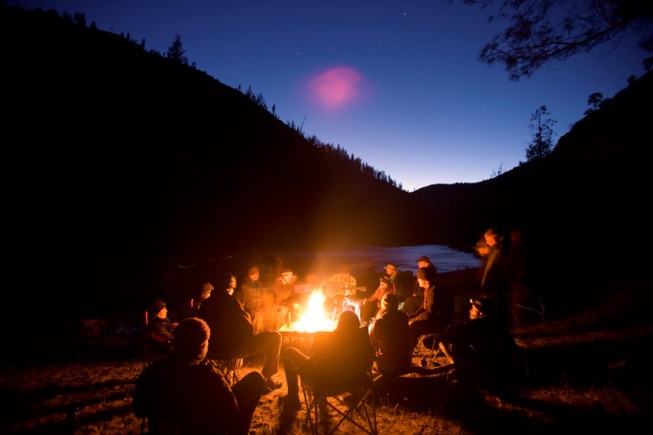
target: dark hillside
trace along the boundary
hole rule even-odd
[[[441,221],[457,238],[451,242],[470,247],[488,226],[496,226],[506,229],[514,224],[526,229],[536,271],[535,283],[552,302],[551,306],[561,310],[568,310],[601,302],[623,291],[615,283],[641,282],[649,257],[644,249],[651,221],[647,202],[650,170],[648,152],[653,142],[653,111],[650,102],[653,97],[653,73],[649,72],[613,97],[602,104],[600,109],[582,119],[560,140],[551,155],[539,161],[527,162],[497,177],[480,183],[448,186],[429,186],[412,193],[432,207]],[[584,292],[582,288],[590,289],[590,293]],[[449,194],[455,188],[455,196]]]
[[[306,138],[240,92],[198,70],[147,51],[127,38],[74,23],[51,12],[1,7],[0,11],[1,49],[4,56],[2,86],[5,205],[11,292],[21,304],[35,302],[37,307],[105,309],[116,303],[141,304],[144,296],[167,288],[195,286],[199,283],[179,281],[177,264],[189,264],[257,250],[316,249],[331,246],[427,243],[438,242],[438,233],[424,230],[431,211],[407,193],[355,166],[352,159],[327,145]],[[385,213],[390,203],[396,213]]]

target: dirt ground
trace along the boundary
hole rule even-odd
[[[523,348],[530,374],[521,394],[509,402],[487,395],[481,404],[469,405],[458,392],[453,368],[442,354],[434,354],[425,346],[418,347],[413,363],[435,369],[431,375],[410,374],[376,392],[378,433],[444,433],[448,434],[521,433],[594,433],[614,430],[620,433],[637,433],[642,424],[650,424],[653,413],[653,378],[650,371],[652,361],[648,350],[653,343],[653,327],[618,321],[576,318],[568,321],[550,322],[514,332],[518,343]],[[132,414],[132,397],[135,380],[145,366],[140,354],[130,354],[124,349],[139,349],[116,337],[107,336],[81,349],[74,362],[12,365],[4,364],[0,378],[0,396],[3,406],[0,432],[11,434],[141,434],[141,421]],[[286,392],[284,375],[281,369],[276,377],[284,386],[263,397],[253,419],[250,434],[299,434],[308,432],[305,406],[295,414],[281,413],[279,397]],[[346,422],[336,433],[357,433],[361,431]],[[254,360],[240,372],[261,368]]]

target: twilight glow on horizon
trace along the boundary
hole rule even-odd
[[[164,55],[176,35],[180,34],[188,62],[228,86],[260,94],[282,122],[300,125],[302,133],[341,148],[393,179],[407,191],[438,183],[479,182],[511,169],[525,159],[525,150],[531,140],[530,116],[543,104],[556,122],[554,143],[585,115],[590,95],[599,91],[607,100],[627,86],[629,76],[639,77],[645,72],[642,62],[646,53],[637,46],[635,37],[624,37],[617,46],[609,42],[589,53],[576,55],[564,62],[552,62],[528,77],[512,83],[501,64],[487,65],[478,61],[479,50],[507,25],[497,20],[489,24],[484,10],[445,0],[333,0],[329,1],[287,0],[276,2],[265,0],[222,1],[218,0],[152,1],[140,0],[8,0],[7,5],[84,14],[87,24],[95,23],[98,29],[124,35]]]

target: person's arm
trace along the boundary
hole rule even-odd
[[[236,398],[230,386],[224,378],[222,374],[213,371],[211,378],[206,380],[206,384],[207,398],[210,398],[214,409],[212,413],[214,420],[213,427],[218,428],[229,434],[236,435],[245,435],[249,433],[249,428],[245,426]]]

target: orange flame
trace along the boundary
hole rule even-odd
[[[322,290],[313,290],[309,297],[306,308],[301,318],[292,325],[292,329],[301,332],[331,331],[335,329],[337,322],[333,320],[331,320],[324,308],[324,304],[326,297]]]

